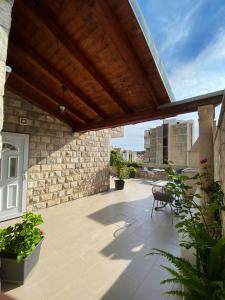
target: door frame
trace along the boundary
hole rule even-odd
[[[1,218],[0,222],[7,220],[8,220],[19,217],[25,212],[26,212],[27,204],[27,197],[28,171],[28,162],[29,142],[29,135],[27,134],[16,133],[10,132],[1,132],[2,140],[2,145],[4,141],[4,136],[7,137],[20,137],[24,139],[23,159],[23,171],[22,190],[22,200],[21,198],[22,203],[22,207],[21,212],[14,214],[10,215],[10,218],[9,216],[3,217]]]

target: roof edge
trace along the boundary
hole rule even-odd
[[[219,96],[223,97],[222,96],[224,95],[224,90],[217,90],[219,91],[212,92],[205,94],[200,95],[188,98],[182,99],[184,100],[179,100],[172,103],[172,106],[177,106],[182,105],[186,103],[187,104],[192,102],[196,102],[207,99],[214,98]],[[169,102],[168,104],[164,104],[159,106],[158,108],[161,109],[168,108],[166,107],[171,107],[171,105]],[[222,99],[221,97],[221,101],[222,101]]]
[[[175,101],[175,98],[173,92],[166,74],[165,69],[162,62],[160,58],[154,42],[147,24],[139,6],[137,0],[129,0],[129,3],[132,9],[134,14],[143,34],[150,51],[162,81],[166,90],[171,101],[171,102]]]

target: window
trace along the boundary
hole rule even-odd
[[[18,149],[16,147],[9,143],[3,143],[2,150],[3,151],[11,150],[12,151],[18,151]]]
[[[9,157],[8,173],[8,178],[12,178],[17,177],[17,157]]]

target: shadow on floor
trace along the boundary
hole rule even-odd
[[[170,211],[166,209],[162,211],[154,213],[153,218],[150,217],[150,213],[152,204],[153,196],[132,201],[120,202],[109,205],[92,214],[87,216],[95,221],[105,225],[115,225],[114,239],[111,243],[101,250],[101,254],[107,257],[111,260],[126,261],[130,261],[125,269],[110,289],[105,294],[100,300],[155,300],[168,299],[161,294],[166,290],[160,286],[160,281],[168,276],[160,267],[162,260],[156,256],[145,256],[150,252],[151,248],[155,248],[165,249],[172,252],[178,252],[178,235],[174,227],[171,223],[171,218]],[[142,179],[138,182],[142,184]]]

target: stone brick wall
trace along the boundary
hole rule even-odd
[[[70,127],[36,107],[10,91],[6,91],[4,102],[4,113],[5,117],[3,130],[9,132],[29,134],[29,155],[28,186],[28,198],[27,200],[29,209],[43,208],[58,204],[96,193],[104,191],[109,188],[109,164],[110,142],[110,130],[104,130],[94,131],[82,134],[77,133],[73,133]],[[21,116],[27,118],[27,126],[20,125],[20,120]]]
[[[6,63],[8,44],[8,40],[9,32],[11,24],[11,11],[13,4],[14,0],[1,0],[0,3],[0,131],[2,130],[3,122],[3,103],[4,89],[6,74]],[[0,156],[1,154],[1,149],[2,145],[1,138],[1,134],[0,137]]]
[[[225,129],[225,114],[223,110],[221,110],[221,114],[220,116],[221,120],[221,124],[219,124],[215,133],[214,140],[214,176],[215,180],[220,181],[224,192],[225,192]],[[223,213],[223,230],[225,236],[225,213]]]
[[[110,129],[111,131],[111,138],[120,138],[124,136],[124,128],[123,126],[119,126],[119,127],[112,128]]]
[[[136,178],[142,178],[149,179],[154,181],[161,180],[165,180],[167,179],[167,175],[165,171],[153,172],[150,171],[148,172],[142,170],[138,170],[136,176]]]

